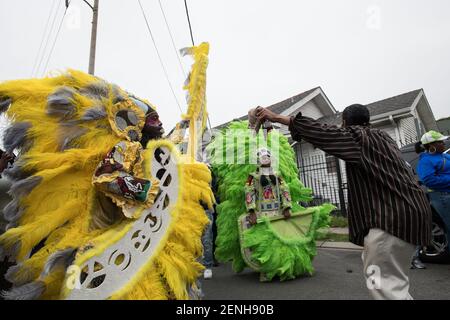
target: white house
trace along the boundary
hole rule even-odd
[[[434,116],[423,89],[419,89],[372,103],[367,105],[371,115],[371,122],[373,126],[387,132],[400,147],[404,145],[418,141],[418,137],[428,130],[439,130]],[[291,140],[297,156],[300,178],[306,186],[312,188],[316,201],[321,202],[325,201],[335,203],[344,211],[345,207],[341,204],[346,202],[346,183],[345,166],[342,161],[338,161],[333,157],[305,142],[298,143]],[[317,87],[267,107],[277,113],[288,116],[295,116],[299,111],[304,115],[330,125],[340,125],[342,121],[342,112],[337,112],[321,87]],[[288,128],[282,125],[279,129],[290,138]],[[246,120],[248,116],[244,116],[236,120]],[[227,125],[223,124],[219,128]]]

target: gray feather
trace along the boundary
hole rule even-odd
[[[8,257],[11,262],[15,261],[16,258],[18,253],[19,252],[21,247],[21,243],[20,240],[19,240],[9,248],[4,247],[0,247],[1,249],[1,255],[0,253],[1,258],[3,258]]]
[[[45,283],[41,281],[32,282],[18,287],[15,287],[8,291],[3,291],[1,295],[6,300],[36,300],[42,295],[46,288]]]
[[[76,126],[67,126],[63,136],[61,138],[60,149],[61,151],[69,149],[74,147],[71,144],[75,139],[81,136],[87,132],[87,129],[85,128],[80,127]]]
[[[6,111],[12,102],[12,99],[10,98],[3,99],[5,98],[0,98],[0,113],[2,113]]]
[[[187,86],[190,82],[191,77],[191,73],[189,73],[185,80],[184,85],[185,86]]]
[[[95,99],[100,100],[103,98],[108,98],[109,96],[109,88],[107,83],[103,81],[99,81],[99,82],[94,83],[80,89],[80,93],[83,95],[86,95],[90,97]]]
[[[48,97],[47,102],[47,114],[49,115],[56,116],[62,119],[67,119],[71,117],[75,112],[75,107],[72,102],[74,95],[75,91],[71,88],[67,87],[60,88],[54,93]]]
[[[89,121],[101,119],[107,117],[107,114],[104,108],[105,107],[95,107],[88,109],[81,118],[82,121]]]
[[[32,189],[38,185],[42,180],[42,177],[38,176],[30,176],[30,177],[20,180],[17,181],[12,184],[8,192],[8,194],[17,198],[24,196],[26,194],[30,193]]]
[[[2,233],[6,232],[6,228],[7,224],[0,219],[0,234],[4,234]],[[1,260],[1,254],[0,256],[0,262]]]
[[[19,148],[25,143],[27,130],[31,127],[31,123],[27,122],[18,122],[13,124],[13,125],[6,129],[5,134],[4,132],[3,142],[5,149],[8,153],[13,153],[14,149]]]
[[[75,90],[73,88],[69,87],[59,87],[53,94],[49,95],[47,102],[49,104],[57,104],[68,105],[72,105],[72,98],[73,100],[75,94]]]
[[[30,271],[18,273],[24,266],[22,264],[18,264],[9,268],[7,272],[5,274],[4,278],[11,283],[16,286],[21,286],[32,281],[32,275]]]
[[[185,95],[185,99],[187,104],[190,104],[191,100],[191,96],[187,93]]]
[[[15,199],[11,201],[3,208],[3,215],[5,220],[9,222],[15,221],[19,220],[22,214],[23,214],[23,210],[19,205],[18,199]]]
[[[44,276],[48,275],[54,268],[58,266],[62,266],[66,268],[71,265],[75,257],[76,249],[71,248],[63,250],[59,251],[58,251],[52,254],[48,259],[44,267],[42,274]]]
[[[7,253],[9,257],[10,257],[14,260],[15,260],[21,248],[21,240],[18,240],[10,249]]]
[[[3,175],[9,179],[13,181],[23,179],[28,175],[23,169],[23,162],[20,160],[16,160],[13,166],[3,171],[2,174]]]
[[[121,102],[125,100],[125,98],[122,94],[118,86],[116,85],[112,85],[113,103],[115,104],[119,102]]]
[[[69,127],[78,125],[83,122],[97,120],[103,119],[107,117],[107,114],[103,106],[97,106],[91,108],[86,111],[80,119],[76,119],[68,120],[60,124],[65,127]]]
[[[12,229],[18,227],[18,221],[16,220],[14,221],[13,221],[7,224],[5,228],[6,231],[10,229]]]
[[[179,52],[181,56],[185,56],[191,54],[192,54],[193,51],[192,48],[188,47],[184,47],[184,48],[179,49]]]

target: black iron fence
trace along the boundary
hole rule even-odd
[[[347,180],[345,172],[345,168],[342,164],[336,157],[324,154],[319,154],[306,157],[299,157],[298,161],[299,167],[299,177],[305,186],[312,189],[313,193],[313,199],[309,205],[320,205],[324,203],[333,203],[337,208],[335,213],[346,216],[346,209],[348,200],[347,195]]]
[[[399,146],[400,148],[404,146],[416,143],[421,140],[419,139],[421,138],[416,137],[414,138],[409,138],[401,139],[399,142]]]
[[[305,186],[312,189],[313,193],[313,199],[309,205],[320,205],[324,203],[331,203],[337,207],[335,214],[345,216],[347,215],[348,194],[347,185],[347,178],[345,168],[345,163],[333,156],[322,153],[311,155],[302,155],[298,147],[297,153],[299,173],[299,177]],[[400,147],[418,142],[418,138],[411,138],[400,141]]]
[[[346,216],[346,210],[348,201],[347,178],[345,168],[345,163],[333,156],[322,153],[316,153],[312,155],[306,152],[302,152],[300,145],[296,144],[295,149],[297,156],[297,160],[299,171],[299,177],[305,186],[311,188],[313,192],[313,199],[309,205],[320,205],[324,203],[333,203],[337,208],[335,214]],[[414,144],[421,139],[418,137],[409,137],[397,142],[400,148],[405,146]],[[440,132],[445,135],[450,135],[450,130]]]

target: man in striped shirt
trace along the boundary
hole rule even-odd
[[[372,296],[377,299],[412,299],[409,293],[409,280],[407,274],[415,245],[425,246],[431,242],[431,210],[424,192],[420,187],[411,171],[401,157],[400,152],[394,141],[384,132],[370,126],[370,117],[368,109],[362,105],[353,105],[346,108],[343,113],[343,122],[341,127],[329,126],[299,114],[295,117],[288,117],[276,114],[265,108],[257,107],[257,116],[259,121],[267,120],[288,125],[292,138],[298,141],[302,139],[331,155],[338,157],[346,162],[348,189],[348,213],[350,241],[358,245],[364,246],[363,255],[364,274]]]

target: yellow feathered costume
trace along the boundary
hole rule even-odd
[[[98,201],[99,191],[93,184],[92,178],[97,165],[114,146],[121,141],[137,144],[146,117],[135,102],[139,101],[150,104],[99,78],[74,70],[49,78],[5,82],[0,84],[0,107],[12,122],[4,136],[4,146],[9,153],[16,149],[18,156],[14,166],[4,172],[14,182],[10,190],[13,200],[4,209],[5,218],[9,221],[8,229],[0,238],[0,245],[4,254],[14,257],[18,264],[9,270],[6,276],[15,286],[3,295],[10,299],[108,298],[117,299],[189,299],[196,288],[196,280],[203,267],[197,260],[202,254],[201,235],[208,221],[200,202],[212,207],[213,197],[209,185],[211,177],[206,165],[196,162],[191,155],[180,155],[172,143],[166,140],[151,140],[143,154],[142,169],[143,178],[152,180],[155,195],[150,203],[135,207],[137,213],[130,218],[122,218],[103,225],[92,223],[98,214]],[[195,60],[187,89],[191,97],[186,120],[192,120],[201,113],[206,114],[204,99],[208,45],[190,48]],[[170,179],[163,180],[154,169],[156,150],[164,150],[173,157],[176,174],[176,201],[170,202],[164,212],[167,216],[155,217],[155,212],[166,205],[161,192]],[[136,242],[136,238],[142,236],[134,229],[139,219],[153,228],[159,219],[168,225],[151,230],[156,235],[154,239],[147,238],[147,250],[144,263],[133,265],[137,252],[130,255],[107,252],[115,245],[133,240],[133,245],[143,251],[141,242]],[[108,254],[114,258],[109,267],[123,274],[118,279],[109,279],[112,286],[103,290],[101,284],[108,281],[109,274],[106,265],[95,260]],[[132,125],[121,126],[115,119],[118,113],[132,110]],[[76,291],[87,277],[94,278],[91,284],[82,286],[85,291]],[[96,289],[102,290],[103,295],[82,295]]]

